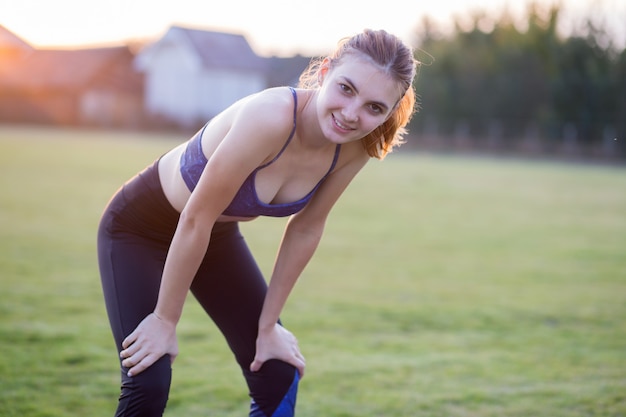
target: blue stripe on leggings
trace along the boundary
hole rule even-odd
[[[295,414],[295,410],[298,387],[299,379],[300,381],[299,374],[296,370],[293,382],[285,395],[274,412],[271,416],[266,416],[260,408],[252,401],[249,417],[293,417]]]

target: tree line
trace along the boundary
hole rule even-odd
[[[559,34],[558,28],[562,10],[558,5],[546,9],[530,4],[523,20],[526,24],[519,26],[508,12],[494,18],[485,12],[474,12],[468,22],[457,19],[452,30],[445,35],[432,19],[425,18],[416,33],[418,40],[417,57],[423,64],[415,85],[421,107],[411,126],[411,131],[425,135],[432,134],[441,138],[464,137],[493,142],[505,147],[530,138],[545,148],[572,145],[587,148],[603,149],[621,157],[626,154],[626,51],[612,40],[604,27],[588,19],[577,32],[565,37]]]

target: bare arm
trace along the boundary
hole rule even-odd
[[[335,203],[354,177],[370,158],[361,151],[361,144],[353,144],[358,146],[356,154],[343,166],[339,168],[329,176],[306,207],[299,213],[291,217],[287,224],[280,246],[261,315],[259,321],[259,330],[255,360],[251,365],[251,370],[255,371],[259,369],[263,362],[271,358],[281,359],[296,366],[302,376],[304,369],[304,361],[297,349],[290,351],[282,351],[277,348],[277,322],[288,297],[300,275],[312,257],[321,239],[327,217]],[[351,149],[354,153],[355,147]]]
[[[268,105],[267,101],[262,98],[242,106],[234,120],[230,129],[210,158],[196,187],[183,210],[166,259],[156,308],[122,343],[123,350],[120,355],[131,376],[143,371],[163,355],[169,353],[173,359],[178,353],[175,328],[180,318],[188,290],[209,244],[211,230],[217,219],[229,203],[249,173],[280,148],[291,127],[291,107],[287,101],[286,112],[276,112],[276,106]],[[272,118],[266,113],[273,109]],[[285,114],[284,121],[280,117],[281,113]]]

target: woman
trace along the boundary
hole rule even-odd
[[[381,159],[400,142],[414,109],[415,99],[412,84],[417,64],[409,47],[385,31],[366,31],[341,41],[332,55],[312,63],[302,76],[298,90],[286,87],[269,89],[240,100],[214,118],[189,141],[171,150],[124,185],[111,200],[101,220],[98,236],[99,265],[108,315],[121,360],[122,384],[117,416],[161,416],[165,408],[171,381],[171,365],[178,353],[175,330],[189,289],[222,332],[244,374],[252,401],[250,417],[293,417],[299,378],[304,374],[305,362],[295,337],[279,323],[279,315],[295,283],[319,243],[329,211],[350,182],[372,156]],[[289,216],[268,288],[238,229],[238,223],[262,216]]]

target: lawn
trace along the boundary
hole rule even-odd
[[[553,162],[404,153],[400,151],[382,162],[373,161],[352,184],[332,214],[320,248],[298,284],[282,316],[287,327],[297,335],[308,364],[298,400],[298,417],[541,417],[626,416],[626,168]],[[0,127],[0,376],[0,415],[4,417],[112,416],[120,384],[116,356],[104,309],[95,257],[95,234],[99,216],[109,197],[124,181],[182,139],[173,135],[97,132],[84,130]],[[181,354],[174,365],[174,380],[166,417],[209,416],[232,417],[246,415],[248,400],[243,380],[219,333],[191,297],[178,329]],[[284,220],[264,219],[242,226],[263,270],[269,274]]]

